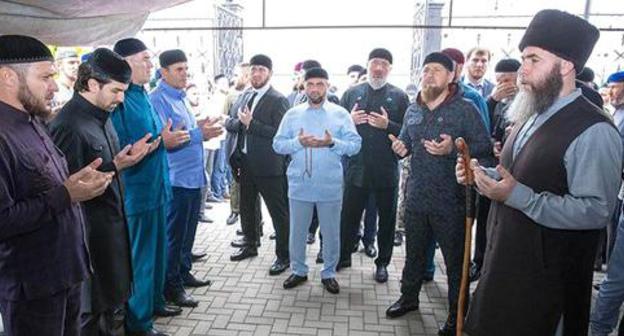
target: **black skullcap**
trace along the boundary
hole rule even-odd
[[[0,38],[0,64],[9,64],[28,63],[46,61],[54,61],[54,58],[51,52],[47,46],[37,39],[29,36],[19,35],[2,35]]]
[[[449,72],[453,72],[454,70],[454,62],[450,57],[445,54],[441,52],[433,52],[428,55],[425,58],[423,63],[423,67],[427,64],[432,63],[436,63],[440,64],[446,68]]]
[[[362,66],[357,64],[355,64],[348,67],[347,74],[351,73],[352,72],[356,72],[360,73],[366,69]]]
[[[495,73],[508,73],[513,72],[513,73],[517,72],[521,65],[519,61],[515,59],[507,58],[508,59],[503,59],[498,62],[495,67]]]
[[[577,74],[581,72],[595,45],[598,39],[600,34],[598,29],[587,21],[574,15],[562,11],[551,9],[546,9],[537,13],[529,25],[519,45],[520,52],[528,46],[538,47],[546,50],[560,57],[573,63]]]
[[[127,84],[130,82],[131,76],[131,68],[126,60],[118,54],[111,50],[106,48],[97,48],[92,54],[88,61],[88,63],[95,71],[106,75],[115,81]]]
[[[253,56],[250,60],[250,66],[259,65],[259,66],[263,66],[269,69],[270,70],[272,70],[272,60],[267,56],[262,54],[258,54]]]
[[[369,54],[368,60],[370,60],[374,58],[379,58],[387,60],[391,65],[393,63],[393,59],[392,55],[387,49],[381,48],[377,48],[372,50]]]
[[[116,42],[113,49],[116,53],[123,57],[125,57],[133,55],[148,49],[146,45],[140,40],[135,38],[126,38]]]
[[[311,78],[321,78],[328,79],[328,75],[327,71],[319,67],[315,67],[308,69],[305,73],[304,80],[307,80]]]
[[[305,60],[302,64],[301,69],[305,71],[306,71],[312,68],[321,68],[321,64],[318,61],[310,59],[311,60]]]
[[[576,79],[577,79],[584,82],[593,82],[595,77],[594,71],[590,68],[585,66],[581,72],[577,74]]]
[[[161,68],[165,68],[173,64],[183,62],[187,62],[187,59],[185,54],[182,50],[178,49],[174,49],[170,50],[167,50],[161,53],[159,57],[159,61]]]

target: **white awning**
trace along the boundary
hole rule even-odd
[[[110,44],[121,38],[133,36],[141,29],[150,13],[186,2],[190,0],[85,0],[12,0],[8,1],[0,0],[0,34],[16,34],[29,35],[37,38],[48,44],[60,46],[94,45]]]

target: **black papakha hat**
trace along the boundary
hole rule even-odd
[[[549,9],[540,11],[536,14],[530,23],[519,45],[520,52],[528,46],[537,47],[548,51],[564,59],[573,63],[577,74],[581,72],[587,60],[590,56],[600,34],[599,30],[587,21],[577,16],[559,10]]]

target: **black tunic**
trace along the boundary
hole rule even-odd
[[[396,188],[398,184],[398,159],[392,150],[388,134],[392,134],[396,136],[400,133],[403,118],[409,104],[409,99],[406,93],[400,89],[388,83],[378,90],[374,90],[368,83],[362,83],[346,91],[341,100],[341,105],[350,112],[357,102],[358,110],[364,110],[368,113],[373,112],[381,113],[382,105],[388,114],[389,120],[388,128],[384,130],[372,126],[368,124],[361,124],[356,126],[358,132],[362,139],[362,145],[359,153],[346,159],[346,173],[345,182],[361,188],[380,189]]]
[[[132,277],[128,229],[123,206],[122,185],[117,172],[111,184],[103,194],[87,202],[83,202],[86,219],[86,227],[89,249],[91,253],[94,273],[87,286],[90,291],[91,303],[83,303],[83,308],[94,313],[102,312],[126,301],[129,297]],[[103,163],[98,170],[105,171],[114,171],[113,157],[120,151],[118,139],[109,117],[110,113],[94,106],[79,94],[75,93],[71,100],[65,105],[50,125],[50,131],[55,144],[65,153],[70,173],[77,171],[97,158],[103,158]]]

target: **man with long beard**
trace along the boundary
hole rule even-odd
[[[392,255],[396,216],[398,180],[398,161],[396,155],[392,152],[388,134],[399,134],[405,111],[409,104],[409,98],[402,90],[388,82],[388,76],[392,68],[393,56],[387,49],[375,48],[368,55],[368,81],[355,86],[345,92],[340,103],[343,107],[351,112],[351,116],[362,139],[361,149],[359,153],[346,159],[345,185],[341,218],[341,256],[338,268],[350,267],[353,248],[357,240],[357,234],[364,209],[371,195],[375,198],[379,219],[377,237],[379,252],[375,261],[376,267],[374,279],[381,284],[388,280],[387,266],[390,262]]]
[[[469,145],[474,157],[483,157],[492,152],[490,140],[476,107],[468,101],[463,99],[461,89],[453,80],[454,74],[454,63],[446,54],[435,52],[428,55],[423,62],[422,79],[422,88],[415,103],[407,111],[399,139],[390,134],[393,151],[401,157],[411,156],[411,174],[407,184],[405,221],[406,235],[406,258],[401,283],[401,298],[386,310],[386,315],[391,318],[401,316],[419,307],[419,295],[426,269],[428,242],[434,237],[440,245],[447,267],[449,312],[446,323],[439,329],[439,335],[455,335],[456,318],[465,230],[464,222],[465,208],[465,191],[454,179],[454,164],[457,153],[453,142],[456,138],[463,137]]]
[[[582,70],[599,36],[599,31],[585,20],[559,10],[542,10],[533,18],[519,45],[522,55],[522,65],[519,71],[520,91],[508,111],[514,127],[502,150],[500,164],[494,169],[481,168],[475,159],[470,164],[478,191],[492,200],[486,252],[481,276],[468,313],[465,331],[471,335],[487,336],[492,335],[587,335],[591,296],[592,270],[600,229],[606,226],[614,210],[622,169],[622,143],[617,130],[601,110],[587,100],[575,86],[575,74]],[[465,183],[464,162],[460,158],[456,167],[457,182]]]
[[[90,274],[90,260],[85,240],[84,220],[79,202],[90,200],[102,194],[111,183],[114,173],[97,171],[103,160],[97,157],[84,168],[69,177],[66,162],[49,137],[40,121],[46,119],[51,113],[50,104],[57,87],[53,78],[56,71],[52,54],[42,42],[32,37],[16,35],[2,35],[0,39],[0,127],[0,219],[0,306],[5,332],[12,336],[32,335],[71,336],[79,334],[79,320],[81,284]]]

